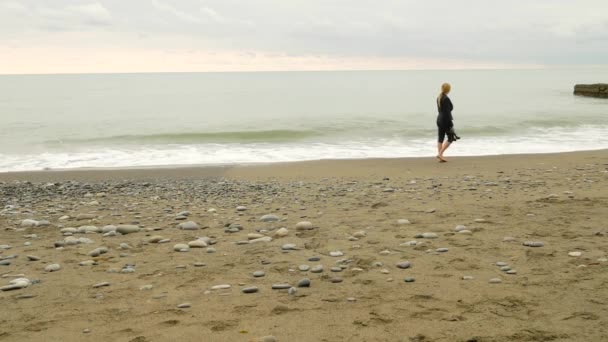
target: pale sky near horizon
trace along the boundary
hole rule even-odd
[[[0,0],[0,74],[103,72],[238,71],[296,70],[507,68],[608,65],[608,0],[513,0],[505,1],[483,0],[399,0],[62,0]]]

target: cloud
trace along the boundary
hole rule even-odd
[[[247,58],[260,61],[261,56],[290,56],[272,60],[283,66],[293,61],[295,68],[302,68],[300,61],[314,61],[314,65],[333,65],[333,61],[347,61],[350,66],[369,66],[364,60],[372,61],[380,67],[388,65],[409,65],[405,61],[448,61],[453,65],[511,65],[608,64],[608,2],[604,0],[513,0],[500,2],[483,0],[436,0],[429,2],[414,0],[385,1],[369,0],[154,0],[0,0],[0,48],[10,46],[17,48],[46,47],[50,49],[60,46],[79,54],[85,49],[99,51],[109,48],[128,48],[132,51],[174,51],[195,58],[208,58],[203,54],[192,54],[187,51],[203,51],[211,55],[214,51],[230,52],[229,56],[240,56],[237,65],[254,65],[244,62]]]

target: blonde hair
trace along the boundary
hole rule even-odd
[[[443,83],[441,87],[441,93],[438,95],[437,100],[438,108],[441,108],[441,99],[443,95],[447,95],[447,93],[449,93],[451,89],[451,85],[448,83]]]

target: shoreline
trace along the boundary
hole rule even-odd
[[[338,176],[342,175],[354,177],[365,175],[375,168],[384,168],[387,174],[394,175],[405,169],[409,172],[426,171],[439,174],[445,169],[450,170],[465,170],[467,166],[480,167],[492,167],[499,161],[511,161],[517,163],[530,163],[530,165],[560,161],[564,158],[571,158],[573,163],[585,160],[591,161],[595,158],[604,158],[604,163],[608,163],[608,149],[536,154],[517,154],[478,156],[462,156],[448,157],[449,163],[439,164],[434,157],[376,158],[354,159],[325,159],[302,161],[248,163],[203,165],[173,165],[96,168],[59,169],[24,171],[0,172],[0,182],[23,181],[43,182],[41,181],[83,180],[150,179],[168,178],[185,179],[205,177],[218,178],[225,177],[248,178],[252,176],[257,178],[288,177],[291,171],[298,176],[308,178],[315,175],[322,176],[320,172],[324,170],[330,171],[328,175]],[[331,172],[332,169],[339,169],[339,172]],[[309,174],[303,173],[302,170],[307,170]],[[510,167],[506,165],[500,168]]]

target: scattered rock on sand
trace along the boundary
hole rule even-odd
[[[178,228],[182,230],[196,230],[200,229],[200,227],[196,222],[192,221],[186,221],[188,222],[184,222],[177,225]]]
[[[50,264],[45,267],[45,271],[48,272],[55,272],[60,270],[61,268],[62,267],[58,264]]]
[[[271,214],[266,214],[268,215],[263,215],[260,219],[260,221],[265,222],[274,222],[279,221],[279,217],[275,215]]]
[[[312,230],[313,228],[313,226],[311,222],[307,221],[301,221],[296,224],[295,229],[299,231],[308,230]]]
[[[524,246],[531,247],[543,247],[544,245],[544,243],[539,241],[527,241],[523,243]]]

